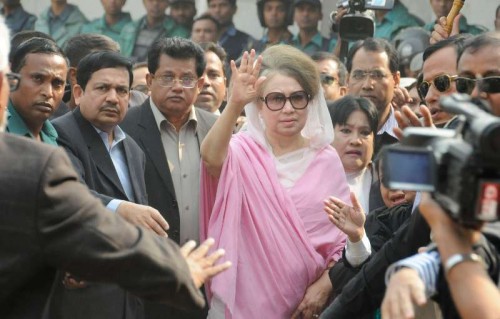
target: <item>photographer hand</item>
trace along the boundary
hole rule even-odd
[[[420,306],[424,305],[426,301],[424,284],[418,274],[416,270],[409,268],[402,268],[395,273],[391,277],[385,293],[381,308],[382,318],[387,319],[405,319],[414,318],[415,314],[414,309],[414,304]]]

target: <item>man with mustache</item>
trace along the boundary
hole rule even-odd
[[[12,72],[20,74],[19,88],[9,95],[7,132],[28,137],[48,144],[57,145],[57,132],[48,120],[60,104],[63,98],[68,68],[66,57],[60,48],[51,40],[37,37],[26,41],[17,47],[11,56],[11,66]]]
[[[146,155],[145,181],[150,205],[158,209],[170,225],[169,237],[178,243],[185,243],[188,239],[199,239],[200,145],[218,116],[193,106],[203,86],[205,65],[204,50],[193,41],[178,37],[158,39],[151,47],[148,54],[148,67],[147,82],[151,92],[150,97],[140,106],[130,109],[122,125],[123,129],[134,138]],[[193,311],[182,312],[160,305],[145,303],[146,319],[161,318],[206,318],[206,314]]]
[[[52,122],[58,133],[58,143],[65,149],[81,179],[108,209],[120,215],[130,222],[151,230],[161,236],[165,236],[169,225],[157,210],[147,205],[147,197],[144,177],[145,157],[138,145],[122,131],[119,125],[127,113],[129,96],[132,79],[132,63],[115,52],[101,51],[89,54],[79,62],[73,91],[77,108]],[[80,316],[96,318],[141,318],[143,310],[141,301],[115,285],[79,282],[69,274],[60,273],[56,279],[50,305],[50,318],[76,318]]]
[[[204,80],[203,82],[203,86],[195,102],[195,106],[217,115],[221,114],[219,109],[226,98],[226,88],[225,65],[226,53],[224,49],[215,43],[210,42],[208,43],[201,43],[200,45],[204,51],[206,64],[204,72],[202,76]]]
[[[375,153],[376,155],[383,145],[395,143],[397,139],[392,129],[398,126],[394,113],[392,103],[396,89],[399,85],[400,80],[399,61],[395,48],[387,41],[383,39],[373,38],[368,38],[364,40],[356,42],[349,51],[346,64],[346,67],[349,74],[348,81],[348,94],[367,98],[373,102],[378,111],[379,120],[378,131],[375,140]]]

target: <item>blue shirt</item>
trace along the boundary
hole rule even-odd
[[[8,123],[6,129],[7,132],[18,135],[24,136],[30,138],[35,138],[20,115],[15,109],[11,101],[9,101],[7,112]],[[57,141],[58,136],[56,131],[50,121],[46,120],[43,124],[42,129],[40,132],[40,137],[43,142],[51,145],[58,146]]]
[[[219,39],[219,43],[225,50],[227,54],[227,61],[236,60],[242,55],[244,51],[249,50],[253,47],[254,39],[250,35],[235,28],[234,24],[231,24],[225,32],[221,35]]]
[[[94,127],[98,133],[102,140],[110,156],[122,186],[126,194],[129,201],[134,201],[134,195],[129,172],[127,162],[125,155],[122,141],[125,140],[126,136],[122,129],[118,125],[114,129],[114,138],[110,147],[109,144],[109,139],[108,141],[109,134],[95,127]],[[108,203],[107,208],[115,212],[119,205],[121,204],[122,200],[114,199]]]
[[[106,35],[118,43],[120,40],[120,35],[121,31],[125,25],[132,21],[131,16],[128,12],[124,12],[120,17],[119,21],[112,25],[108,25],[106,21],[105,16],[98,18],[84,25],[81,30],[81,33],[94,33]]]
[[[21,5],[20,5],[9,14],[5,15],[4,8],[0,9],[0,14],[5,16],[5,22],[11,31],[12,34],[25,30],[33,30],[36,19],[37,20],[36,16],[29,13],[25,11]]]

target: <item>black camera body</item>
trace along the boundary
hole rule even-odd
[[[441,107],[447,112],[457,114],[461,121],[456,130],[412,127],[405,129],[402,143],[384,148],[382,162],[384,173],[383,182],[388,188],[431,192],[436,201],[457,221],[467,227],[475,228],[484,222],[500,220],[500,118],[493,116],[471,101],[468,95],[455,94],[441,99]]]
[[[338,26],[332,23],[332,30],[339,33],[342,39],[348,41],[353,41],[362,40],[373,36],[375,31],[375,23],[372,17],[364,11],[369,10],[389,10],[393,8],[394,4],[394,0],[340,0],[337,4],[338,8],[344,7],[349,9],[348,13],[341,18]],[[332,13],[331,18],[334,22],[334,13]]]

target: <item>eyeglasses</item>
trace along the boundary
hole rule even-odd
[[[477,83],[478,87],[478,90],[482,92],[489,93],[500,93],[500,76],[490,76],[492,77],[478,78],[474,78],[457,77],[456,82],[456,88],[458,92],[462,93],[471,94]]]
[[[445,74],[437,76],[430,82],[426,81],[424,81],[418,85],[418,89],[419,93],[422,98],[425,98],[430,88],[431,84],[435,85],[434,86],[439,92],[443,93],[449,90],[451,86],[451,83],[457,79],[456,75],[452,76]]]
[[[20,74],[14,73],[6,73],[7,81],[8,79],[9,87],[11,92],[16,91],[19,87],[20,82],[21,78]]]
[[[356,81],[360,81],[365,80],[367,76],[374,80],[382,80],[382,79],[387,77],[386,73],[380,70],[372,70],[368,71],[362,70],[354,70],[351,74],[351,78]]]
[[[323,73],[321,73],[320,76],[321,83],[325,85],[331,85],[335,82],[335,78],[333,76]]]
[[[282,110],[287,100],[289,100],[293,108],[298,110],[306,108],[308,104],[311,97],[304,91],[292,92],[288,98],[282,93],[276,92],[272,92],[268,94],[264,97],[260,97],[260,101],[261,99],[271,111],[277,111]]]
[[[163,87],[169,87],[169,88],[174,86],[176,82],[180,84],[183,88],[193,88],[195,87],[198,80],[199,79],[187,76],[184,76],[179,79],[175,78],[176,77],[166,75],[158,76],[153,75],[153,78],[157,80],[158,84]]]

